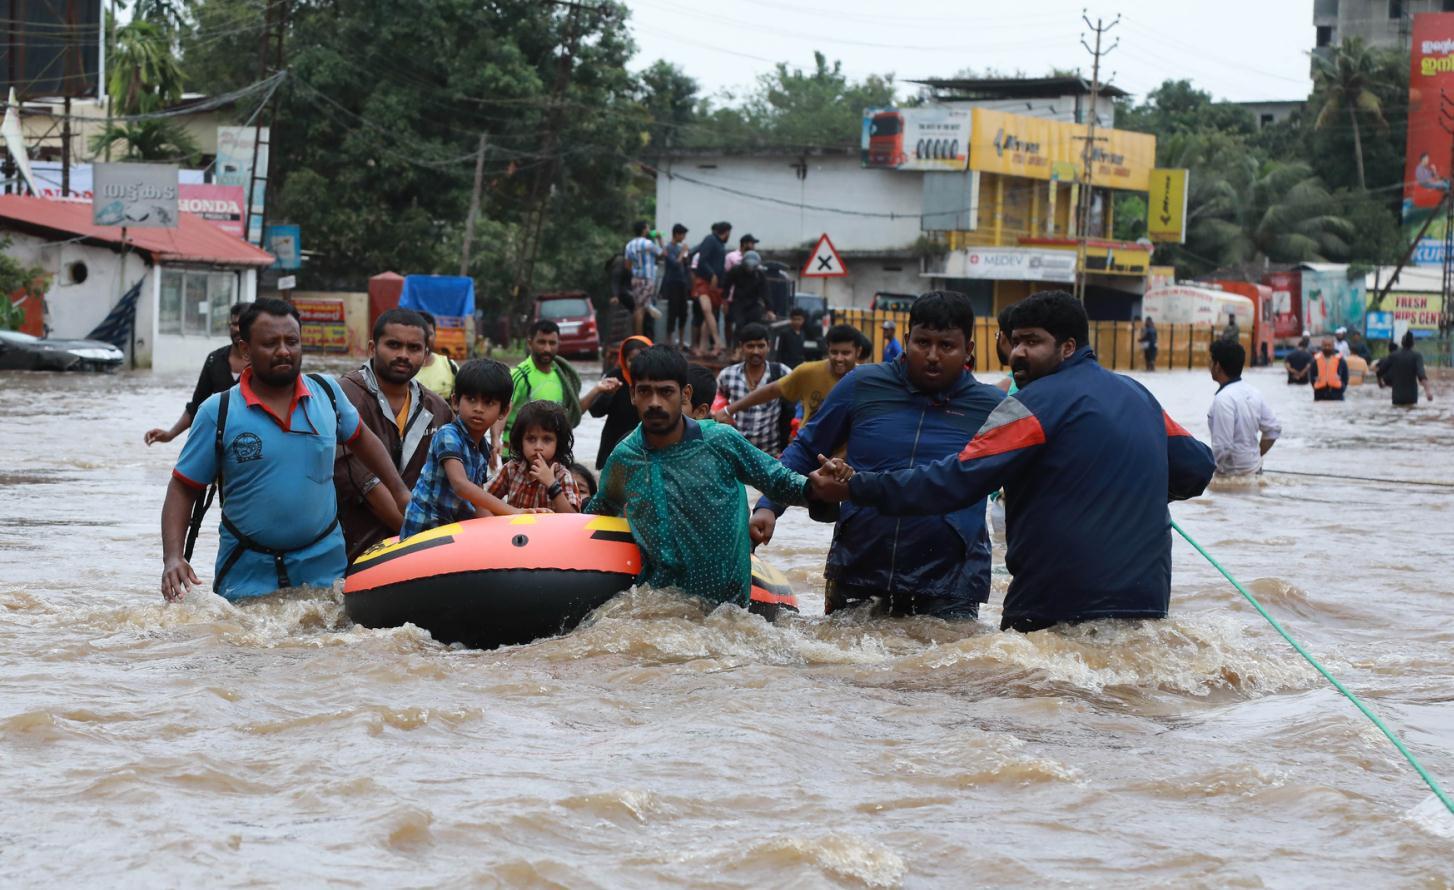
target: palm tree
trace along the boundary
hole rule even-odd
[[[199,163],[201,150],[191,135],[180,125],[169,119],[144,119],[115,124],[92,137],[90,148],[94,155],[113,147],[126,146],[120,160],[135,161],[173,162],[188,166]]]
[[[183,77],[173,51],[171,35],[165,28],[151,21],[134,20],[115,30],[112,54],[108,59],[109,73],[108,91],[117,101],[116,111],[123,115],[154,110],[181,97]]]
[[[1388,125],[1383,115],[1382,105],[1374,88],[1377,80],[1378,60],[1376,53],[1368,48],[1361,38],[1351,37],[1345,40],[1329,54],[1313,56],[1315,95],[1323,100],[1313,126],[1321,130],[1332,123],[1345,111],[1351,123],[1359,189],[1366,192],[1366,187],[1359,115],[1367,115],[1379,129],[1386,130]]]

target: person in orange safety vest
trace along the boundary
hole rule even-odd
[[[1337,351],[1332,337],[1324,337],[1321,344],[1321,352],[1316,355],[1312,370],[1313,393],[1315,401],[1330,400],[1343,400],[1348,384],[1349,374],[1347,362]]]

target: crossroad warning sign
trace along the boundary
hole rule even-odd
[[[820,238],[810,257],[800,273],[801,278],[828,278],[845,277],[848,273],[839,254],[826,233],[823,233]]]

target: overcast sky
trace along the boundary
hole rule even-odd
[[[966,67],[1040,76],[1053,67],[1080,68],[1088,78],[1092,63],[1079,38],[1093,39],[1081,20],[1082,9],[1109,22],[1119,13],[1122,21],[1107,34],[1107,44],[1121,41],[1102,63],[1109,80],[1139,97],[1168,78],[1185,78],[1218,98],[1237,101],[1306,98],[1310,88],[1308,51],[1313,44],[1312,0],[1110,0],[1088,4],[1082,0],[695,0],[626,0],[639,50],[632,67],[637,70],[658,59],[670,60],[699,82],[704,94],[743,89],[779,61],[810,68],[814,48],[843,63],[844,71],[855,80],[874,73],[894,73],[898,81],[949,76]]]

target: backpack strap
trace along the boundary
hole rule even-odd
[[[198,497],[194,502],[184,548],[184,557],[189,563],[192,558],[199,533],[206,514],[215,498],[220,504],[225,450],[224,440],[228,410],[231,399],[231,388],[221,394],[217,415],[214,445],[215,451],[216,477],[208,488],[204,496]]]

